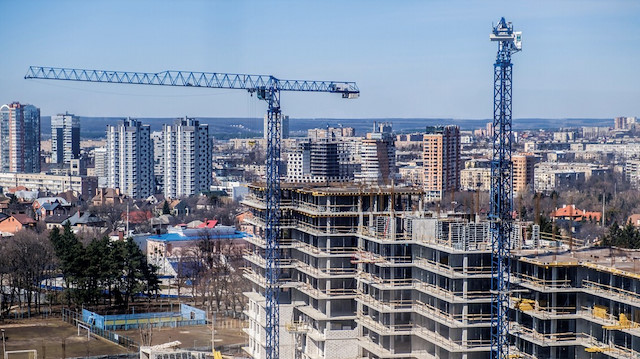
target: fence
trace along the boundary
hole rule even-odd
[[[200,325],[206,324],[206,316],[204,311],[181,303],[180,312],[166,312],[144,313],[129,314],[107,315],[103,315],[83,309],[82,316],[82,321],[98,328],[109,330],[126,330],[139,328],[148,325],[155,327],[176,327]]]
[[[99,328],[93,325],[90,325],[90,331],[94,334],[104,338],[108,340],[124,347],[132,351],[139,351],[139,344],[134,341],[130,338],[126,336],[118,334],[110,330]],[[66,308],[62,308],[62,320],[75,326],[79,322],[83,322],[83,316],[79,313],[70,310]]]

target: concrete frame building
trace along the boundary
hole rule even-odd
[[[513,282],[516,290],[512,302],[510,332],[514,346],[509,353],[522,358],[575,358],[579,359],[640,358],[640,272],[636,263],[640,261],[640,254],[635,250],[600,248],[588,248],[575,251],[546,251],[538,254],[532,250],[519,252],[513,263]]]
[[[52,156],[51,159],[51,163],[58,164],[69,164],[74,159],[78,159],[80,155],[80,117],[72,114],[67,113],[63,114],[59,114],[51,117],[51,126],[52,130],[51,145]]]
[[[212,154],[212,142],[210,137],[208,124],[202,124],[197,120],[185,118],[176,120],[173,125],[164,125],[162,133],[162,147],[163,191],[166,198],[178,198],[204,192],[209,191],[213,181]]]
[[[491,348],[491,244],[488,221],[472,221],[469,215],[453,214],[437,217],[421,210],[426,193],[421,188],[384,186],[363,187],[351,184],[329,187],[315,185],[287,184],[282,186],[280,249],[280,358],[312,358],[483,359],[489,357]],[[603,248],[571,249],[567,244],[557,247],[539,239],[539,227],[534,225],[531,238],[524,237],[526,223],[515,223],[512,235],[512,289],[510,320],[511,357],[528,359],[551,358],[606,359],[636,358],[640,355],[640,255],[637,251]],[[243,349],[253,358],[265,358],[265,297],[264,184],[250,186],[250,194],[243,200],[253,215],[245,221],[253,234],[245,238],[248,246],[244,276],[250,283],[251,290],[245,294],[249,301],[247,312],[249,344]]]
[[[40,109],[32,105],[13,102],[13,103],[0,106],[0,172],[27,173],[40,173]]]
[[[145,198],[151,196],[155,191],[153,172],[153,149],[150,137],[150,126],[141,124],[138,120],[126,119],[115,125],[107,125],[107,187],[112,188],[119,188],[122,193],[133,198]]]
[[[452,125],[446,126],[433,126],[427,127],[423,142],[423,162],[424,172],[423,185],[428,198],[435,200],[441,200],[446,192],[457,191],[460,185],[460,173],[462,164],[460,157],[460,130],[458,126]]]
[[[422,206],[425,195],[421,188],[385,186],[362,187],[352,184],[331,187],[304,185],[282,184],[280,276],[280,358],[486,358],[490,349],[490,249],[488,245],[488,222],[473,223],[463,218],[425,218]],[[251,247],[245,256],[248,264],[244,274],[251,284],[251,291],[247,292],[249,327],[245,331],[249,336],[249,344],[244,350],[254,358],[265,358],[265,298],[264,186],[254,185],[243,202],[254,215],[245,222],[253,227],[253,235],[245,238]]]

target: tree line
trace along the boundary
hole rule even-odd
[[[94,238],[84,242],[66,225],[63,229],[55,228],[48,233],[39,233],[29,230],[20,231],[14,236],[0,239],[0,319],[4,318],[13,309],[26,310],[30,313],[35,312],[42,312],[43,299],[46,294],[48,303],[63,303],[70,306],[105,304],[123,306],[127,306],[141,293],[150,297],[157,295],[160,283],[154,266],[147,263],[146,257],[135,242],[130,238],[123,241],[111,241],[106,237]]]
[[[619,226],[617,222],[614,222],[609,228],[607,233],[601,242],[601,246],[608,247],[614,246],[612,247],[635,249],[640,249],[640,230],[629,221],[624,227]]]
[[[123,241],[112,241],[105,237],[99,239],[95,238],[85,245],[79,239],[71,230],[69,226],[65,226],[61,232],[57,227],[51,231],[49,237],[53,247],[59,270],[64,279],[64,290],[67,305],[96,304],[111,304],[127,306],[140,293],[152,296],[156,295],[159,289],[159,281],[155,267],[147,263],[146,257],[135,242],[130,237]]]

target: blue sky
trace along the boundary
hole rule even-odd
[[[640,7],[639,1],[218,1],[22,1],[0,0],[0,41],[3,50],[0,59],[0,103],[19,101],[40,106],[43,116],[66,111],[85,116],[170,117],[183,116],[232,117],[261,117],[267,106],[241,91],[81,83],[22,79],[29,65],[157,72],[165,69],[241,73],[270,74],[280,78],[357,81],[362,93],[360,99],[346,101],[333,94],[287,93],[282,95],[283,111],[293,117],[365,118],[369,117],[488,118],[492,116],[492,72],[497,46],[489,41],[490,26],[504,16],[518,30],[523,31],[523,52],[514,55],[514,117],[577,118],[609,118],[620,115],[640,116]]]

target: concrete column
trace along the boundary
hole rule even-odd
[[[329,216],[326,217],[327,224],[326,229],[326,233],[331,233],[332,224],[331,221],[331,217]],[[329,213],[329,206],[331,205],[331,201],[330,196],[326,196],[326,207],[325,212]]]
[[[361,230],[363,226],[364,218],[362,198],[362,196],[358,196],[357,204],[358,216],[358,224],[359,230]]]

